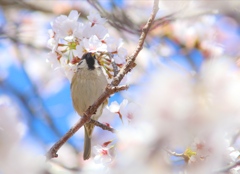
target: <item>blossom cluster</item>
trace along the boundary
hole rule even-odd
[[[87,16],[88,22],[84,23],[78,21],[80,14],[76,10],[72,10],[68,16],[62,15],[58,17],[51,23],[52,29],[49,30],[50,39],[48,41],[48,47],[52,49],[52,50],[48,55],[47,61],[50,62],[53,68],[62,67],[64,70],[66,75],[70,81],[72,77],[76,70],[76,65],[81,59],[81,58],[85,53],[90,52],[95,54],[97,58],[98,62],[105,70],[110,80],[112,77],[113,68],[111,66],[113,62],[120,68],[125,62],[127,53],[126,49],[122,47],[123,44],[122,39],[120,39],[110,36],[107,29],[104,25],[107,20],[103,18],[96,12],[92,12]]]

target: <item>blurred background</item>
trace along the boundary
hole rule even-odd
[[[121,0],[101,0],[97,1],[91,0],[86,1],[34,0],[0,0],[0,105],[1,109],[0,120],[0,131],[9,130],[0,133],[0,147],[3,153],[14,142],[18,140],[23,147],[31,150],[35,154],[42,156],[52,144],[59,140],[79,118],[73,109],[70,96],[70,83],[61,69],[53,70],[46,61],[47,54],[51,51],[46,45],[49,38],[48,31],[51,27],[50,23],[61,14],[68,15],[71,10],[75,9],[81,13],[80,20],[84,21],[91,10],[96,10],[108,20],[106,26],[112,35],[123,39],[124,45],[129,54],[133,53],[137,45],[141,30],[151,13],[153,1]],[[177,70],[186,71],[193,75],[197,75],[204,61],[219,57],[227,57],[238,63],[240,44],[240,19],[239,15],[240,1],[210,1],[206,0],[196,1],[170,1],[160,1],[158,14],[146,40],[144,48],[137,59],[137,66],[128,77],[127,82],[130,86],[129,90],[115,95],[110,98],[109,104],[114,101],[121,103],[124,99],[133,100],[138,94],[139,87],[147,82],[149,75],[163,66],[167,66]],[[79,165],[82,165],[81,154],[83,143],[83,129],[72,137],[59,153],[71,154],[75,154],[77,160],[69,162],[68,158],[56,160],[55,165],[57,165],[45,173],[54,173],[61,171],[65,173],[73,173],[79,171]],[[117,115],[110,115],[106,109],[101,121],[110,123],[115,129],[121,122]],[[111,133],[95,128],[96,141],[100,144],[114,137]],[[16,136],[12,129],[17,131]],[[0,162],[5,159],[0,157]]]

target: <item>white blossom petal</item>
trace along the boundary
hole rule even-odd
[[[75,21],[77,21],[80,14],[79,14],[77,10],[72,10],[68,16],[69,19]]]
[[[80,58],[83,56],[85,49],[83,46],[82,42],[81,44],[76,46],[76,50],[73,50],[74,57],[75,56],[76,56]]]
[[[93,24],[98,24],[103,25],[107,20],[106,19],[101,17],[98,12],[92,12],[94,11],[90,12],[90,15],[88,16],[87,17],[89,21]]]
[[[115,101],[111,103],[110,106],[108,106],[109,111],[113,113],[116,113],[120,111],[120,105]]]
[[[115,38],[110,36],[111,37],[107,37],[105,40],[106,44],[107,44],[107,48],[108,52],[116,52],[118,48],[119,45],[120,44],[118,43],[122,41]]]
[[[50,63],[52,68],[55,69],[59,68],[61,66],[57,58],[57,54],[55,52],[51,52],[47,54],[46,62]]]

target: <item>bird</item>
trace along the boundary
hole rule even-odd
[[[97,100],[104,91],[108,83],[106,76],[103,69],[99,64],[94,53],[88,52],[83,55],[80,62],[77,65],[77,70],[73,76],[71,83],[71,95],[73,106],[76,111],[78,115],[83,116],[84,112]],[[86,160],[91,157],[91,142],[92,134],[94,127],[94,125],[90,123],[84,123],[84,146],[83,159]],[[102,114],[104,108],[107,104],[109,100],[107,100],[101,104],[97,110],[92,116],[91,119],[97,120]]]

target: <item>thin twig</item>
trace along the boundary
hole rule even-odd
[[[95,120],[92,119],[88,122],[93,124],[94,124],[94,125],[99,127],[103,129],[103,130],[107,130],[113,133],[117,132],[116,131],[116,130],[112,128],[107,125],[101,123]]]
[[[142,31],[139,31],[138,26],[134,25],[134,24],[126,15],[124,11],[118,11],[118,14],[117,11],[116,5],[113,4],[113,9],[115,10],[110,13],[105,10],[97,0],[87,0],[89,4],[93,6],[102,16],[108,19],[108,23],[113,27],[118,30],[126,31],[127,32],[133,34],[138,34]]]
[[[127,90],[129,86],[125,85],[121,85],[123,86],[116,86],[112,87],[112,89],[114,92],[115,93],[125,90]]]
[[[158,10],[158,6],[159,0],[155,0],[154,2],[153,9],[152,13],[146,24],[143,28],[142,33],[139,40],[138,46],[136,50],[128,59],[126,63],[121,69],[117,76],[115,77],[110,85],[108,85],[102,95],[95,101],[93,105],[88,108],[82,117],[81,120],[78,121],[76,125],[69,130],[59,141],[54,144],[47,154],[47,158],[50,159],[58,156],[57,152],[66,141],[76,132],[88,121],[89,121],[92,115],[96,112],[98,107],[112,94],[116,92],[117,92],[117,87],[120,83],[124,76],[134,67],[135,63],[134,63],[136,58],[141,50],[142,50],[145,39],[150,28],[152,24]]]

